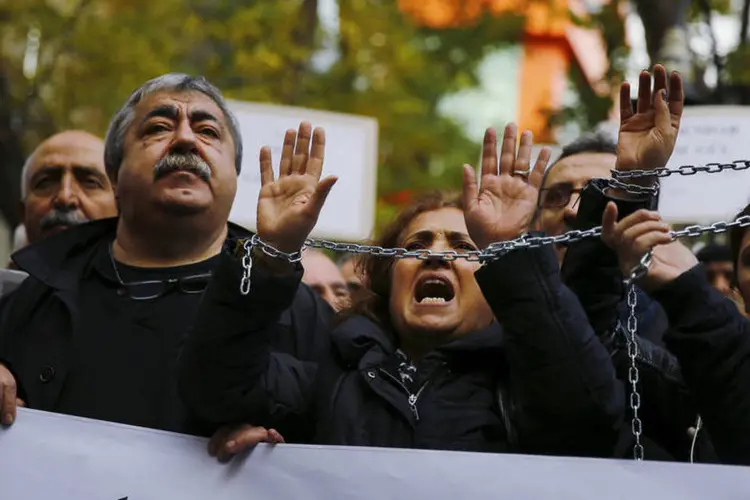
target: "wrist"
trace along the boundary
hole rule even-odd
[[[252,246],[250,251],[252,260],[254,265],[264,269],[274,275],[281,276],[289,276],[299,269],[301,265],[299,261],[295,262],[291,262],[282,256],[274,257],[267,254],[257,246]]]

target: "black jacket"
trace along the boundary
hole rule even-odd
[[[19,396],[32,408],[56,412],[76,348],[76,334],[81,316],[78,297],[79,282],[102,240],[114,238],[118,219],[105,219],[72,228],[18,251],[13,257],[19,267],[30,274],[20,287],[0,301],[0,363],[8,366],[15,377],[19,388]],[[283,334],[284,324],[289,323],[293,314],[289,312],[280,319],[280,333],[275,339],[280,350],[289,350],[304,358],[312,347],[305,342],[304,325],[300,331],[300,337],[293,343]],[[238,238],[250,236],[247,231],[230,223],[227,248]],[[189,432],[205,434],[213,429],[207,428],[196,418]]]
[[[750,465],[750,322],[740,314],[735,304],[723,296],[708,283],[703,266],[698,265],[652,294],[663,306],[668,315],[671,327],[665,339],[668,347],[679,359],[686,382],[696,398],[699,411],[711,436],[717,454],[723,463]]]
[[[247,297],[238,293],[241,270],[238,260],[224,256],[207,290],[192,333],[188,336],[180,363],[180,386],[185,402],[198,415],[217,424],[245,421],[278,429],[289,440],[327,444],[358,445],[605,456],[610,453],[624,406],[622,385],[617,381],[608,354],[587,325],[584,315],[572,294],[561,284],[554,255],[548,248],[512,253],[478,271],[475,275],[496,316],[502,319],[503,330],[496,324],[435,350],[420,361],[420,370],[427,365],[430,375],[417,393],[409,393],[383,369],[392,358],[398,342],[392,332],[363,317],[353,317],[334,329],[318,315],[320,298],[298,286],[302,272],[284,279],[272,277],[257,264],[252,268],[251,291]],[[289,307],[306,312],[305,324],[318,325],[312,333],[330,346],[313,364],[273,349],[276,319]],[[295,335],[310,335],[300,330]]]
[[[643,423],[646,446],[645,452],[648,459],[689,461],[692,442],[687,431],[697,423],[697,410],[694,400],[683,380],[678,361],[664,346],[663,338],[669,327],[669,321],[660,304],[636,287],[638,305],[636,311],[637,323],[637,366],[640,378],[638,386],[641,399],[640,417]],[[594,330],[610,351],[619,378],[631,389],[628,379],[631,362],[628,355],[626,325],[629,312],[626,297],[626,291],[616,252],[611,249],[599,238],[590,238],[571,244],[561,269],[563,280],[578,297]],[[605,195],[603,182],[594,179],[582,192],[578,214],[578,229],[586,229],[600,225],[605,205],[610,201],[616,202],[620,219],[642,208],[649,209],[653,208],[649,199],[622,200]],[[716,458],[706,432],[701,431],[696,445],[694,457],[696,461],[715,462]],[[630,423],[632,416],[628,408],[620,444],[615,452],[615,456],[631,456],[632,434]]]

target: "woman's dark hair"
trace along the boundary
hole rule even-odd
[[[390,326],[389,299],[391,288],[391,271],[396,259],[385,257],[376,257],[366,253],[357,263],[357,270],[364,278],[366,285],[354,295],[351,308],[344,313],[344,317],[355,315],[363,315],[384,326]],[[399,247],[403,232],[410,223],[421,214],[445,208],[455,208],[463,211],[464,207],[460,195],[454,193],[434,192],[421,197],[401,212],[397,216],[371,244],[390,249]]]

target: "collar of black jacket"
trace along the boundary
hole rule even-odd
[[[332,341],[343,362],[348,366],[363,369],[379,366],[394,355],[398,347],[398,341],[395,334],[368,318],[358,315],[350,318],[339,325],[332,334]],[[479,367],[486,365],[498,367],[504,364],[503,351],[503,336],[501,326],[495,321],[487,327],[441,346],[426,357],[436,356],[457,361],[466,360]]]
[[[108,218],[87,223],[64,230],[37,243],[23,248],[12,255],[13,260],[19,268],[52,288],[61,289],[71,288],[78,280],[96,250],[97,243],[105,239],[113,239],[116,232],[118,218]],[[251,237],[252,233],[244,228],[230,222],[227,245],[233,245],[237,239]]]

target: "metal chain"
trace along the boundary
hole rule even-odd
[[[750,169],[750,160],[737,160],[730,163],[711,163],[704,165],[691,166],[693,165],[682,166],[674,169],[663,168],[650,170],[638,170],[624,171],[612,170],[612,174],[615,179],[622,179],[645,178],[650,177],[665,178],[674,175],[692,176],[700,172],[709,173],[718,173],[729,170],[734,171],[742,171]]]
[[[624,280],[624,284],[628,288],[627,295],[627,303],[629,310],[626,339],[627,343],[627,351],[630,361],[628,373],[628,380],[631,385],[631,391],[629,401],[632,413],[631,428],[635,443],[633,449],[633,456],[636,461],[642,461],[644,457],[644,448],[641,442],[641,437],[643,430],[642,422],[638,414],[641,404],[641,398],[638,390],[639,372],[637,364],[638,346],[636,339],[638,328],[638,322],[636,313],[637,299],[637,293],[634,283],[647,274],[652,263],[652,251],[648,251]]]
[[[587,230],[573,230],[557,236],[532,236],[524,235],[513,240],[492,243],[483,251],[456,252],[452,250],[444,251],[433,251],[428,249],[410,250],[403,248],[385,248],[380,246],[351,243],[342,243],[319,239],[307,239],[300,251],[289,253],[279,251],[262,241],[255,235],[244,243],[245,252],[249,253],[251,246],[258,246],[269,256],[283,259],[293,262],[299,261],[305,248],[314,248],[332,251],[371,255],[377,257],[401,259],[410,258],[421,260],[439,259],[445,261],[453,261],[459,259],[478,262],[495,259],[511,251],[541,247],[554,244],[569,244],[588,238],[601,236],[601,225]],[[706,233],[723,233],[734,227],[750,227],[750,215],[745,215],[730,222],[720,221],[706,226],[692,225],[678,231],[671,231],[672,238],[696,237]]]
[[[630,283],[626,280],[628,284],[627,301],[629,312],[627,323],[627,350],[630,361],[630,365],[628,373],[628,379],[631,385],[631,390],[629,403],[632,414],[631,427],[635,442],[633,449],[633,456],[636,461],[642,461],[644,458],[644,449],[641,441],[641,437],[643,430],[642,422],[639,416],[639,411],[641,404],[641,397],[638,391],[639,373],[636,360],[638,355],[638,345],[636,341],[636,336],[638,328],[638,322],[636,314],[637,296],[635,285]]]

